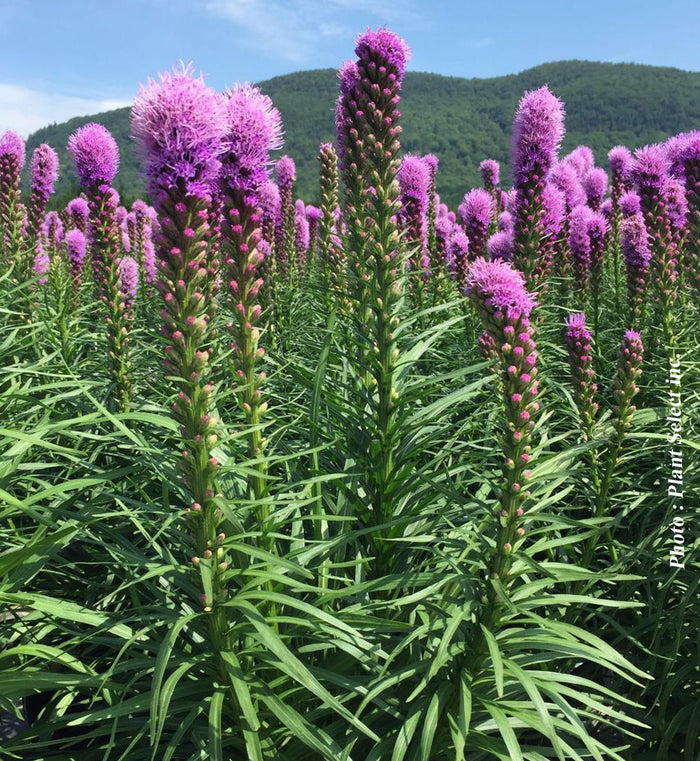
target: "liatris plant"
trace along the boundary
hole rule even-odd
[[[300,277],[307,271],[308,261],[308,252],[310,244],[310,233],[308,221],[306,217],[306,206],[302,199],[298,199],[295,203],[295,233],[294,244],[297,257],[297,270]]]
[[[69,229],[77,229],[87,236],[89,231],[89,215],[90,217],[89,204],[85,198],[80,196],[71,200],[67,205],[64,213],[66,221],[66,227]]]
[[[479,170],[484,187],[490,194],[494,194],[499,184],[500,174],[500,167],[499,162],[493,159],[484,159],[479,166]]]
[[[604,258],[607,239],[608,226],[605,217],[601,211],[593,211],[590,217],[588,225],[588,233],[590,241],[590,282],[594,332],[596,340],[598,339],[598,332],[600,305],[600,299],[602,283]]]
[[[53,194],[55,183],[58,178],[59,161],[58,156],[53,148],[46,144],[40,144],[33,153],[31,162],[30,199],[27,211],[28,225],[27,246],[32,247],[37,239],[49,198]]]
[[[398,308],[401,295],[400,278],[403,263],[398,255],[400,243],[394,220],[399,208],[399,188],[395,178],[399,167],[399,96],[409,50],[403,40],[387,29],[369,30],[357,40],[357,63],[341,71],[341,94],[336,112],[341,157],[346,188],[347,220],[353,260],[354,287],[351,292],[356,301],[351,305],[358,335],[357,355],[353,357],[362,386],[361,395],[368,400],[370,408],[362,423],[367,439],[365,451],[357,454],[365,459],[365,486],[369,508],[360,518],[382,525],[392,516],[396,489],[391,488],[394,472],[394,460],[396,415],[400,407],[400,394],[396,387],[396,369],[400,354],[395,332],[399,322]],[[379,571],[387,570],[392,558],[382,540],[382,529],[373,534]]]
[[[670,167],[664,148],[660,145],[649,145],[635,151],[634,162],[630,171],[630,178],[634,183],[640,197],[641,207],[650,239],[652,254],[650,273],[657,303],[657,308],[666,346],[669,351],[675,346],[676,338],[673,326],[673,310],[677,296],[676,284],[677,274],[677,247],[672,228],[667,195],[668,171]]]
[[[464,197],[463,203],[459,207],[460,222],[469,240],[471,256],[475,259],[486,255],[486,243],[492,223],[495,218],[494,212],[495,208],[492,195],[487,191],[481,188],[476,188],[469,191]]]
[[[669,157],[672,163],[672,167],[676,174],[685,184],[687,208],[687,227],[688,231],[686,243],[683,249],[683,270],[686,281],[694,287],[696,291],[700,293],[700,131],[696,130],[677,136],[676,149]]]
[[[22,229],[25,215],[20,203],[20,177],[25,159],[25,144],[23,138],[11,131],[7,131],[0,138],[0,251],[7,265],[16,265],[18,269],[18,279],[21,281],[28,277],[30,262],[19,257],[22,248]]]
[[[267,181],[270,152],[282,147],[282,124],[279,112],[274,108],[270,99],[257,88],[245,85],[234,89],[226,95],[226,128],[219,192],[223,204],[222,227],[222,246],[230,304],[233,315],[232,327],[234,368],[240,384],[238,399],[248,427],[248,456],[258,463],[249,479],[251,494],[256,499],[256,510],[263,529],[267,529],[268,505],[263,501],[268,491],[266,480],[267,466],[263,459],[263,439],[260,419],[267,406],[260,389],[266,375],[256,368],[265,350],[258,346],[260,332],[256,325],[262,313],[259,294],[263,281],[260,275],[264,257],[259,250],[261,214],[257,204],[257,194]],[[278,173],[284,181],[283,206],[291,199],[293,176],[293,161],[278,161]],[[293,257],[289,265],[296,265]]]
[[[513,263],[524,274],[527,286],[530,290],[539,292],[542,299],[546,290],[546,280],[549,274],[550,264],[542,255],[541,243],[545,232],[543,223],[544,211],[542,198],[548,173],[555,163],[564,133],[564,108],[562,103],[546,86],[525,94],[519,103],[513,127],[511,146],[513,174],[516,197],[514,208],[514,242]]]
[[[568,351],[574,397],[580,418],[583,441],[593,440],[594,436],[594,425],[598,407],[596,396],[597,388],[591,348],[592,342],[592,336],[585,326],[585,313],[570,314],[567,319],[566,326],[565,341]]]
[[[618,312],[620,311],[621,290],[620,281],[620,262],[621,258],[620,245],[620,225],[623,214],[621,203],[622,196],[629,191],[628,175],[632,160],[632,153],[624,146],[617,145],[608,152],[608,160],[611,172],[610,198],[612,210],[608,218],[609,232],[609,246],[610,258],[614,281],[616,303]]]
[[[539,405],[537,401],[537,357],[533,327],[528,319],[536,303],[526,289],[523,276],[507,263],[498,261],[492,262],[479,258],[470,266],[467,278],[466,293],[476,308],[492,341],[488,344],[498,352],[506,425],[503,433],[502,444],[504,461],[495,552],[489,574],[505,586],[517,544],[525,532],[522,526],[523,504],[526,497],[529,474],[532,432]],[[494,587],[489,587],[491,606],[495,598]]]
[[[319,229],[320,222],[324,212],[318,207],[310,204],[305,206],[305,214],[309,230],[309,236],[308,259],[316,268],[318,263]]]
[[[131,383],[127,353],[129,338],[129,319],[124,308],[119,266],[120,244],[117,217],[118,195],[111,185],[118,169],[119,153],[116,141],[104,126],[94,123],[88,123],[74,132],[68,139],[68,149],[73,158],[83,191],[87,196],[90,214],[91,236],[91,250],[98,291],[106,310],[109,368],[115,387],[116,405],[121,411],[127,407],[131,393]]]
[[[157,280],[157,273],[155,249],[153,241],[154,229],[157,225],[157,215],[154,209],[138,198],[133,202],[128,219],[130,227],[130,236],[132,243],[132,254],[137,260],[143,275],[144,284],[153,286]]]
[[[280,195],[280,205],[279,216],[276,222],[275,245],[274,254],[276,258],[278,271],[293,287],[297,278],[297,267],[295,245],[296,226],[295,221],[294,186],[296,179],[296,169],[294,160],[288,156],[282,156],[276,164],[277,182]]]
[[[133,312],[138,291],[139,281],[139,269],[138,262],[131,256],[126,255],[120,258],[118,264],[120,272],[120,276],[124,307],[128,319],[133,319]]]
[[[439,163],[438,157],[433,154],[427,154],[423,156],[423,160],[428,168],[430,179],[428,194],[429,200],[427,214],[427,236],[428,256],[432,271],[436,273],[442,274],[442,269],[438,266],[442,259],[437,254],[436,231],[435,226],[439,201],[439,197],[437,193],[437,175]]]
[[[642,372],[644,347],[639,333],[629,330],[624,333],[619,350],[616,376],[614,386],[613,429],[609,437],[606,460],[598,486],[593,516],[597,521],[606,513],[608,496],[626,432],[630,426],[635,410],[632,400],[638,392],[637,382]],[[582,567],[589,569],[597,543],[597,534],[594,533],[587,543],[582,560]],[[609,542],[611,555],[615,560],[616,554],[611,542]]]
[[[579,145],[568,154],[561,160],[573,167],[582,182],[584,178],[594,167],[595,160],[593,152],[590,147],[583,145]]]
[[[453,231],[448,240],[446,257],[448,269],[452,274],[457,282],[460,291],[463,292],[467,283],[467,275],[470,263],[473,259],[470,255],[469,246],[470,242],[466,234],[461,228],[457,227]]]
[[[633,191],[627,191],[620,196],[619,204],[621,216],[624,218],[629,217],[641,212],[641,201],[639,195]]]
[[[513,250],[513,236],[511,232],[507,231],[499,231],[491,235],[487,240],[487,246],[488,258],[492,261],[496,260],[511,261]]]
[[[566,217],[566,202],[564,194],[552,183],[548,181],[542,193],[543,212],[542,225],[544,233],[541,244],[541,257],[547,269],[551,271],[553,261],[557,262],[556,273],[563,278],[570,278],[572,269],[570,252],[564,236]]]
[[[582,184],[587,200],[588,205],[595,211],[599,210],[603,201],[608,185],[608,178],[607,173],[602,167],[592,167],[584,176],[582,180]]]
[[[651,254],[649,239],[643,215],[639,212],[622,220],[620,227],[620,245],[622,256],[626,264],[627,276],[627,324],[632,330],[640,331],[644,325],[646,285]]]
[[[218,526],[220,519],[215,502],[215,479],[219,466],[212,454],[216,439],[216,421],[210,414],[213,387],[208,383],[210,368],[209,344],[212,332],[211,319],[215,311],[214,262],[209,260],[209,214],[212,194],[219,170],[226,124],[223,100],[188,68],[162,74],[159,82],[151,81],[141,88],[131,110],[131,128],[148,177],[148,188],[162,224],[156,241],[159,264],[159,287],[164,302],[162,331],[165,339],[166,369],[178,392],[172,407],[173,416],[180,426],[183,449],[180,463],[190,500],[189,512],[204,593],[202,605],[206,613],[214,609],[211,630],[216,646],[227,649],[225,615],[218,605],[226,597]]]

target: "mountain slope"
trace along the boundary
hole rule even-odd
[[[402,144],[405,151],[436,154],[441,161],[437,187],[444,199],[454,206],[466,190],[479,183],[478,164],[486,156],[507,163],[512,118],[522,92],[547,84],[567,105],[565,152],[582,142],[594,149],[598,163],[604,163],[608,149],[619,142],[634,147],[663,139],[676,132],[700,127],[700,73],[640,65],[567,61],[547,64],[513,75],[488,79],[468,79],[410,72],[406,76],[402,100],[403,126]],[[282,115],[286,133],[285,152],[293,156],[297,164],[299,194],[311,201],[317,196],[317,150],[320,142],[333,140],[333,110],[338,91],[335,69],[323,69],[296,73],[261,82],[259,87],[270,96]],[[57,201],[67,200],[77,189],[65,144],[70,133],[89,120],[100,121],[112,131],[122,150],[122,165],[115,185],[127,202],[143,191],[136,158],[129,137],[129,110],[125,108],[42,128],[28,138],[29,150],[46,141],[59,150],[62,176]]]

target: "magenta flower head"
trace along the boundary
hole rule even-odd
[[[34,276],[38,276],[38,283],[43,285],[48,281],[46,276],[50,268],[50,258],[48,254],[40,251],[34,256],[32,271]]]
[[[499,162],[493,159],[485,159],[480,163],[479,168],[480,174],[485,188],[490,191],[494,189],[499,184],[500,174],[500,166]]]
[[[554,163],[564,135],[564,104],[545,86],[536,90],[527,92],[519,103],[514,122],[511,144],[513,173],[516,186],[528,184],[533,174],[541,178],[546,174]]]
[[[421,157],[413,154],[406,154],[403,158],[397,174],[400,190],[401,209],[399,213],[400,226],[405,230],[409,240],[418,246],[421,254],[427,246],[427,215],[429,204],[429,192],[431,184],[431,176],[429,167]]]
[[[439,164],[439,158],[433,154],[426,154],[423,156],[423,160],[427,166],[430,173],[432,183],[435,184],[435,182]]]
[[[447,239],[445,255],[445,260],[448,271],[455,277],[459,286],[462,291],[466,286],[466,280],[470,262],[469,251],[469,239],[461,228],[456,227],[451,234],[448,234]]]
[[[86,235],[79,229],[75,228],[69,230],[65,236],[65,243],[72,279],[77,288],[82,278],[83,268],[86,251]]]
[[[50,146],[46,144],[42,144],[35,149],[32,157],[31,166],[31,192],[43,201],[44,206],[53,192],[55,183],[58,178],[59,163],[56,151]]]
[[[160,75],[160,82],[149,80],[149,84],[141,87],[131,109],[131,132],[143,161],[149,182],[149,190],[155,198],[180,185],[185,195],[209,196],[219,172],[221,155],[225,147],[223,142],[227,132],[225,100],[203,82],[203,78],[193,76],[193,68],[189,65]]]
[[[664,147],[658,144],[643,146],[635,151],[634,159],[630,168],[630,178],[639,188],[660,191],[664,188],[670,166]]]
[[[486,255],[486,241],[495,207],[492,195],[485,188],[476,188],[471,190],[464,196],[464,200],[458,209],[462,226],[470,242],[470,251],[473,258]]]
[[[499,260],[510,261],[513,250],[513,237],[511,232],[505,231],[499,231],[491,235],[487,240],[487,250],[490,261]]]
[[[323,215],[323,211],[318,207],[311,205],[307,205],[305,208],[305,212],[306,216],[310,223],[313,222],[318,222],[322,219]]]
[[[607,173],[602,167],[592,167],[584,176],[582,182],[583,187],[586,194],[588,205],[595,210],[599,209],[604,197],[608,184],[608,178]]]
[[[87,234],[89,219],[89,204],[85,198],[80,196],[69,201],[66,207],[66,215],[69,228],[75,228],[80,230],[85,234]]]
[[[498,219],[498,230],[503,231],[510,232],[512,235],[514,225],[514,221],[513,216],[510,212],[506,211],[502,211]]]
[[[363,34],[359,36],[356,45],[355,52],[359,60],[365,64],[374,63],[377,67],[384,66],[389,76],[393,75],[400,81],[404,77],[406,64],[410,57],[410,49],[404,40],[386,28],[380,28],[376,30],[369,29]]]
[[[283,144],[283,131],[280,113],[273,105],[271,99],[257,88],[246,84],[236,86],[226,94],[226,118],[228,130],[224,140],[225,151],[222,160],[222,171],[223,179],[232,189],[253,192],[266,182],[271,150],[279,150]]]
[[[543,191],[542,197],[544,210],[543,221],[544,230],[549,240],[557,236],[561,231],[563,227],[566,214],[566,199],[564,194],[553,184],[547,183]]]
[[[41,244],[44,251],[53,255],[57,254],[60,248],[64,238],[64,231],[63,224],[60,217],[56,211],[49,211],[46,215],[42,224],[41,231]]]
[[[685,179],[685,164],[690,160],[696,160],[700,159],[700,129],[688,132],[681,133],[668,139],[664,145],[670,166],[669,170],[670,174],[681,179]]]
[[[613,204],[612,199],[608,198],[601,203],[600,207],[600,211],[608,222],[610,222],[614,212]]]
[[[631,152],[626,146],[619,145],[612,148],[608,153],[608,160],[613,177],[618,176],[622,178],[626,178],[630,170],[633,159]]]
[[[104,184],[111,185],[119,167],[119,150],[116,141],[107,128],[100,124],[92,122],[77,129],[68,139],[68,150],[73,159],[79,179],[82,185],[87,188]]]
[[[586,202],[586,193],[579,177],[573,165],[564,161],[560,161],[553,167],[549,177],[550,182],[563,193],[565,198],[567,207],[571,209]]]
[[[617,372],[614,385],[615,407],[613,418],[613,431],[610,437],[610,447],[616,454],[622,442],[626,429],[630,426],[635,409],[632,401],[638,390],[637,382],[642,373],[642,368],[644,348],[640,333],[628,329],[624,334],[620,345],[618,357]]]
[[[594,156],[592,151],[588,146],[580,145],[561,160],[573,167],[581,180],[583,180],[585,176],[594,166]]]
[[[132,308],[137,295],[139,278],[139,267],[137,262],[132,256],[123,256],[119,261],[119,269],[121,280],[122,293],[123,293],[125,306],[127,309]]]
[[[573,259],[575,281],[579,292],[584,300],[588,297],[591,265],[591,247],[590,228],[594,212],[587,206],[582,204],[572,209],[569,215],[568,243]]]
[[[13,131],[6,131],[0,138],[0,159],[10,159],[16,167],[17,175],[22,170],[25,160],[25,143],[24,139]]]
[[[294,160],[290,157],[285,155],[278,160],[276,164],[277,181],[280,188],[288,186],[295,182],[296,178],[296,169]]]
[[[686,193],[685,184],[680,180],[675,177],[669,177],[665,189],[665,198],[669,220],[676,236],[679,237],[685,232],[686,228],[689,208]]]
[[[505,314],[510,309],[516,309],[522,316],[528,316],[536,304],[530,293],[526,290],[523,275],[508,263],[500,261],[488,261],[483,258],[478,258],[471,263],[467,274],[465,290],[466,295],[470,298],[484,318],[495,313]]]
[[[639,195],[633,191],[628,191],[621,195],[619,201],[619,206],[623,217],[629,217],[638,213],[641,211],[641,203]]]
[[[622,220],[620,231],[620,238],[621,252],[627,265],[638,269],[647,270],[651,257],[651,252],[649,244],[649,238],[643,216],[639,212]]]

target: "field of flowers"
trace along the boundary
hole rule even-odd
[[[168,72],[141,88],[130,113],[150,197],[125,209],[112,185],[120,163],[116,142],[101,124],[78,128],[67,144],[84,191],[64,209],[48,211],[59,164],[54,149],[42,144],[31,157],[31,195],[20,197],[25,142],[11,131],[0,138],[0,758],[29,760],[480,761],[488,759],[690,761],[700,755],[700,662],[696,501],[700,478],[700,131],[634,150],[612,145],[604,168],[585,145],[561,157],[565,106],[547,87],[524,93],[513,119],[510,179],[487,157],[481,164],[483,187],[470,189],[456,211],[440,202],[438,157],[401,154],[400,96],[409,48],[388,29],[360,35],[353,59],[340,67],[336,143],[319,146],[319,189],[313,205],[295,197],[295,160],[281,155],[284,126],[270,98],[248,84],[217,94],[188,66]]]

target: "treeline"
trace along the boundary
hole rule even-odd
[[[405,152],[434,153],[440,158],[438,189],[444,200],[454,207],[468,188],[479,184],[478,163],[487,156],[501,161],[507,172],[510,131],[516,105],[523,92],[546,84],[567,103],[567,135],[563,148],[565,152],[584,142],[593,149],[598,163],[603,165],[610,146],[620,143],[632,148],[667,138],[677,132],[698,128],[700,121],[700,73],[640,65],[569,61],[547,64],[513,75],[488,79],[470,79],[409,72],[405,78],[402,102],[404,132],[401,141]],[[285,151],[296,160],[299,193],[311,202],[318,196],[318,167],[316,156],[319,142],[334,140],[334,106],[338,91],[335,69],[322,69],[286,75],[260,83],[282,114],[286,132]],[[28,150],[46,141],[59,151],[61,174],[55,204],[62,205],[79,190],[65,150],[67,137],[78,127],[91,119],[105,125],[117,139],[121,152],[121,168],[114,185],[127,203],[144,193],[137,162],[129,136],[129,108],[124,108],[45,127],[29,137]]]

